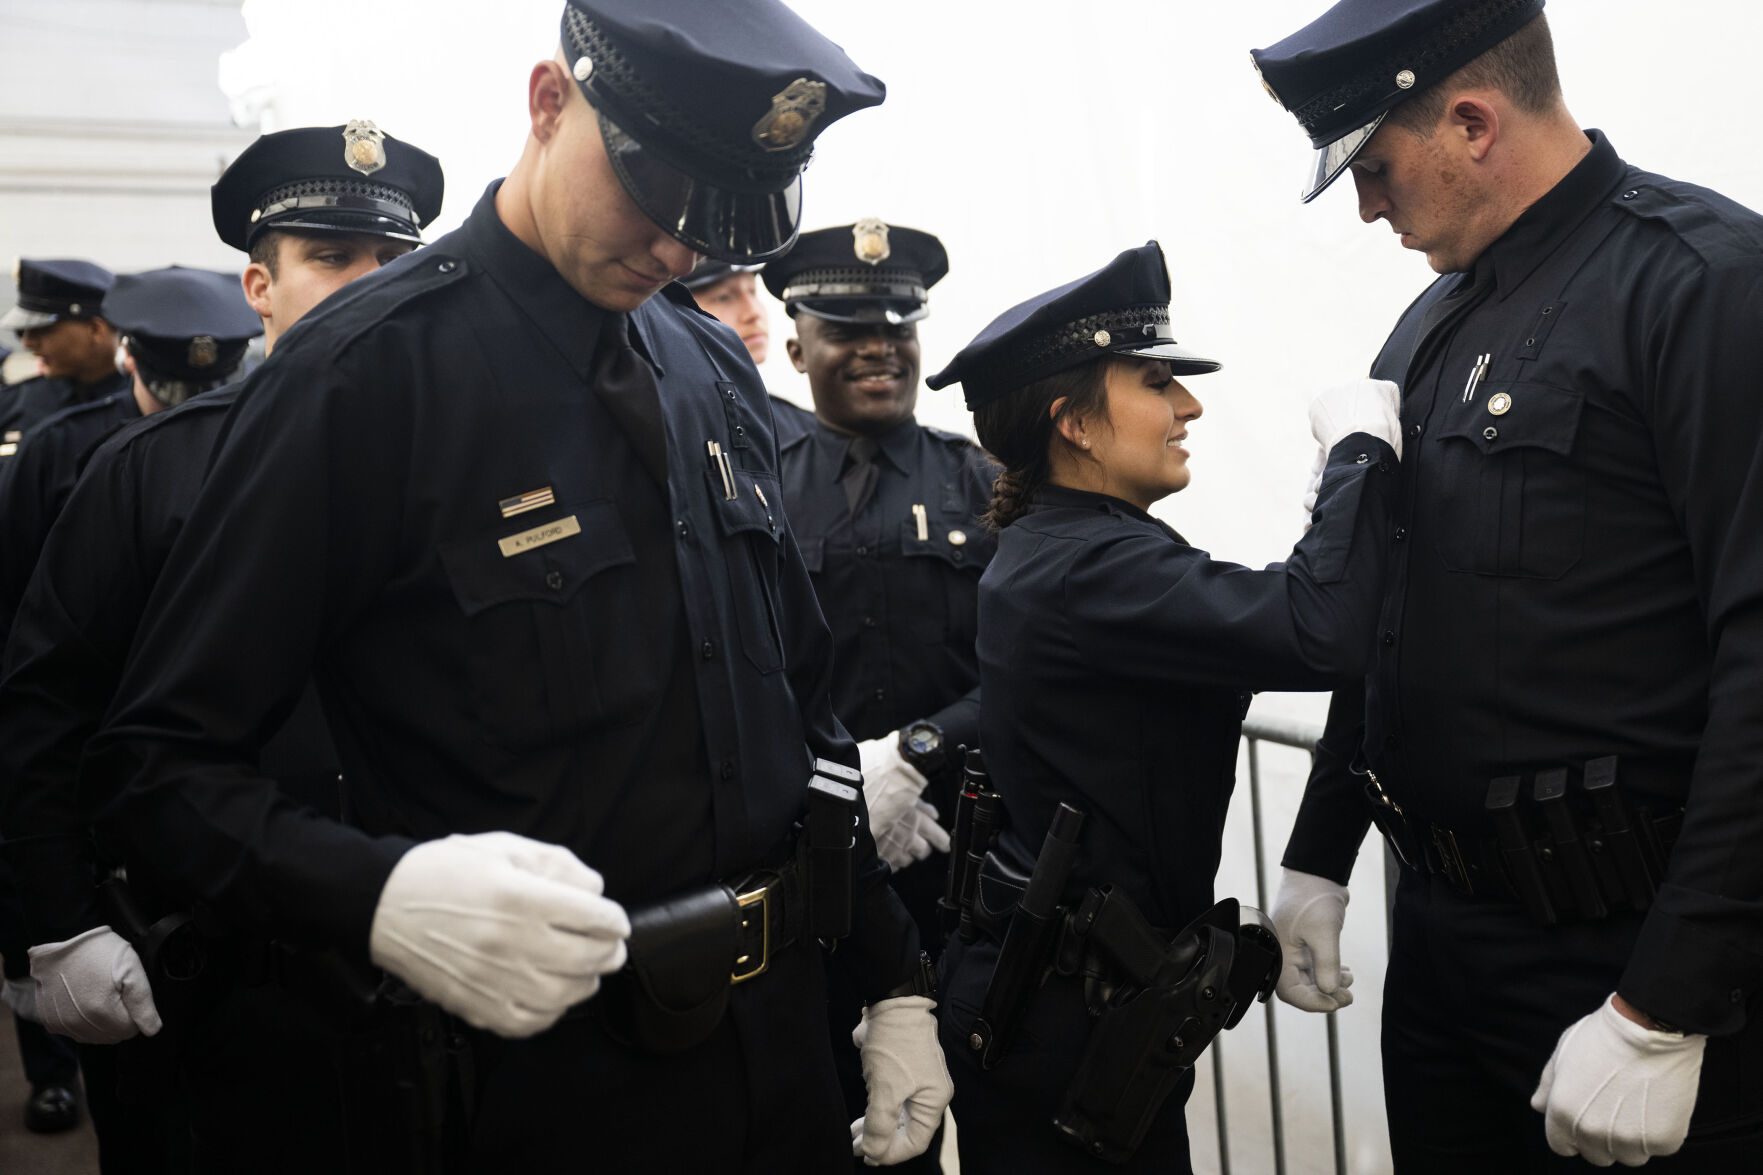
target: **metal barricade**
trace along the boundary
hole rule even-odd
[[[1243,724],[1243,736],[1246,741],[1254,849],[1257,905],[1264,910],[1269,909],[1264,841],[1259,746],[1262,741],[1311,752],[1322,731],[1316,724],[1250,715]],[[1276,1175],[1284,1175],[1287,1169],[1275,1002],[1271,1000],[1264,1007],[1272,1142]],[[1331,1012],[1325,1018],[1335,1175],[1346,1175],[1347,1168],[1339,1042],[1335,1014]],[[1223,1061],[1224,1035],[1215,1042],[1211,1051],[1215,1109],[1221,1175],[1232,1175]]]

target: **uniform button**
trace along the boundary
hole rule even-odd
[[[724,760],[721,765],[720,770],[720,776],[724,781],[733,779],[735,775],[735,765],[733,760]]]
[[[713,641],[707,639],[702,643],[701,650],[702,657],[707,661],[714,659],[715,653],[715,647]]]
[[[1736,988],[1730,992],[1729,1000],[1734,1004],[1738,1004],[1744,1002],[1744,994],[1742,989]]]
[[[1383,643],[1387,646],[1393,646],[1396,642],[1396,633],[1392,630],[1386,630],[1383,634]]]
[[[1394,533],[1394,541],[1399,543],[1406,541],[1407,535],[1407,529],[1404,527],[1397,527]]]
[[[886,694],[884,689],[877,689],[874,693],[874,701],[881,702],[885,701]]]
[[[732,402],[736,399],[736,392],[731,388],[729,389],[724,389],[723,393],[726,399]]]
[[[964,561],[965,551],[958,547],[951,550],[950,556],[953,562],[959,563]]]
[[[1638,196],[1638,190],[1629,190],[1623,194],[1622,198],[1625,200],[1630,200]]]
[[[1409,437],[1418,438],[1421,434],[1423,430],[1421,424],[1415,423],[1409,427]]]
[[[736,425],[733,431],[734,435],[737,439],[744,439],[746,434],[743,426]]]
[[[552,570],[546,575],[546,583],[548,587],[554,591],[562,589],[564,578],[560,571]]]
[[[1356,463],[1363,465],[1369,463],[1370,458],[1368,454],[1362,453],[1356,456]]]
[[[877,619],[873,616],[864,616],[863,623],[866,628],[873,628],[877,627],[878,623]]]
[[[676,529],[679,537],[682,539],[688,538],[690,533],[689,525],[684,519],[676,520]]]
[[[859,546],[855,548],[855,554],[861,557],[869,555],[869,548],[866,546]]]
[[[1496,440],[1499,434],[1497,428],[1490,426],[1483,430],[1483,434],[1484,439],[1490,442]]]
[[[1378,471],[1386,473],[1390,472],[1392,468],[1391,464],[1386,458],[1378,462],[1377,467]]]
[[[439,261],[437,267],[439,273],[448,274],[456,270],[457,266],[457,261],[450,259]]]

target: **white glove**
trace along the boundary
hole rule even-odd
[[[1327,450],[1319,446],[1313,464],[1310,480],[1302,500],[1305,517],[1304,531],[1308,531],[1312,523],[1312,515],[1320,491],[1321,483],[1327,460]]]
[[[398,861],[381,892],[370,932],[371,960],[406,981],[414,990],[477,1027],[514,1039],[534,1035],[555,1023],[569,1007],[596,994],[602,976],[624,967],[630,924],[621,905],[602,896],[603,878],[566,849],[504,831],[455,836],[416,845]]]
[[[920,798],[906,815],[876,837],[878,855],[896,872],[915,862],[925,860],[934,851],[947,853],[951,844],[948,832],[939,825],[937,808]]]
[[[28,977],[22,980],[0,979],[0,1002],[6,1005],[18,1016],[24,1019],[40,1023],[37,1007],[37,988],[34,980]]]
[[[954,1092],[938,1039],[934,999],[921,996],[903,996],[879,1001],[867,1008],[851,1039],[859,1047],[868,1097],[866,1116],[852,1121],[853,1154],[871,1166],[895,1164],[922,1154],[930,1144]]]
[[[1347,888],[1325,878],[1292,869],[1282,869],[1282,881],[1270,913],[1283,948],[1284,961],[1275,992],[1282,1001],[1308,1012],[1331,1012],[1352,1004],[1352,971],[1340,965],[1340,937],[1349,896]]]
[[[859,742],[860,767],[864,778],[863,788],[872,834],[878,841],[897,822],[907,817],[928,783],[926,777],[902,758],[898,748],[898,731],[882,738]]]
[[[1349,435],[1358,431],[1386,441],[1400,459],[1402,452],[1399,388],[1389,381],[1360,379],[1320,391],[1311,401],[1309,411],[1312,433],[1325,452]]]
[[[100,926],[63,942],[30,947],[29,952],[31,975],[36,987],[38,1018],[49,1032],[86,1044],[111,1045],[140,1035],[153,1036],[163,1028],[144,967],[134,948],[108,926]]]
[[[1553,1152],[1566,1156],[1578,1155],[1595,1166],[1639,1166],[1653,1156],[1675,1154],[1684,1142],[1697,1096],[1706,1035],[1654,1031],[1623,1016],[1613,1005],[1613,998],[1563,1032],[1531,1100],[1531,1107],[1545,1115],[1546,1138]]]

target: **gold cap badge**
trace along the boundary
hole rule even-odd
[[[196,368],[206,368],[211,366],[218,360],[218,346],[213,336],[199,335],[190,340],[187,353],[187,359],[190,366]]]
[[[1108,347],[1112,341],[1112,338],[1109,332],[1105,330],[1097,330],[1093,336],[1094,343],[1099,347]]]
[[[857,259],[872,266],[878,265],[891,256],[891,246],[889,242],[889,225],[877,218],[864,218],[853,224],[854,252]]]
[[[1264,76],[1256,59],[1251,53],[1251,65],[1265,90],[1272,99],[1284,109],[1285,103]]]
[[[344,160],[347,166],[363,175],[370,175],[384,167],[387,161],[383,143],[384,135],[371,120],[351,120],[343,131],[345,142]]]
[[[771,99],[771,109],[754,124],[752,138],[759,147],[772,152],[790,149],[802,143],[825,108],[826,83],[799,77]]]

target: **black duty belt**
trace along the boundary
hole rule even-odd
[[[1589,761],[1578,774],[1563,768],[1537,772],[1534,777],[1500,776],[1491,781],[1484,806],[1486,824],[1475,830],[1453,829],[1409,813],[1389,798],[1373,773],[1365,789],[1374,820],[1401,864],[1422,875],[1443,877],[1459,893],[1520,903],[1539,924],[1601,919],[1614,912],[1646,910],[1662,881],[1669,856],[1682,830],[1683,808],[1677,804],[1662,813],[1632,799],[1616,782],[1617,759],[1613,756]]]

